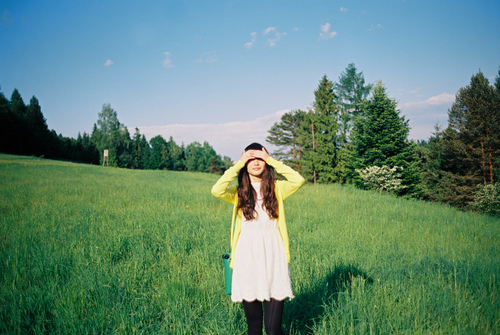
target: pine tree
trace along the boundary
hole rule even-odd
[[[302,125],[307,114],[305,111],[299,110],[293,110],[282,115],[280,121],[275,123],[268,132],[269,134],[265,141],[279,148],[273,155],[282,160],[299,171],[301,171],[300,161],[300,157],[302,150],[300,137],[302,132]]]
[[[500,149],[500,95],[498,90],[495,86],[491,86],[483,74],[480,72],[472,76],[470,85],[460,89],[452,106],[448,112],[448,128],[444,131],[443,156],[443,169],[446,173],[445,183],[443,183],[444,201],[459,207],[465,207],[472,202],[476,188],[478,184],[486,185],[497,181],[496,172],[499,167]]]

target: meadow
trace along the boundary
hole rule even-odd
[[[246,334],[246,325],[241,305],[232,303],[224,288],[222,253],[229,251],[231,205],[212,197],[209,191],[219,176],[210,174],[166,171],[136,171],[0,154],[0,334]],[[285,202],[292,257],[290,268],[295,299],[285,302],[283,329],[287,334],[500,334],[500,219],[473,213],[465,213],[449,207],[359,190],[350,186],[332,185],[306,185]]]

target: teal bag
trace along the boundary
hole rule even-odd
[[[230,267],[230,253],[225,253],[222,255],[224,267],[225,285],[226,294],[230,295],[231,294],[232,274],[232,270]]]

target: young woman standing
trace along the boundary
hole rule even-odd
[[[298,172],[271,157],[263,146],[257,143],[252,143],[244,151],[239,161],[225,172],[212,188],[213,195],[234,205],[233,210],[231,230],[231,261],[230,265],[233,270],[231,298],[233,302],[242,302],[248,326],[248,334],[262,334],[263,317],[266,334],[282,334],[281,323],[284,302],[286,298],[293,298],[288,265],[290,260],[289,243],[283,201],[303,185],[304,179]],[[283,176],[286,180],[275,181],[274,171]],[[229,185],[238,176],[238,185]]]

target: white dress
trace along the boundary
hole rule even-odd
[[[294,297],[292,292],[289,269],[282,240],[278,228],[276,219],[271,219],[263,208],[263,203],[260,193],[260,183],[251,183],[259,196],[256,206],[257,218],[248,222],[243,215],[241,231],[234,253],[234,261],[231,298],[233,302],[250,301],[258,300],[262,301],[272,299],[281,300]]]

